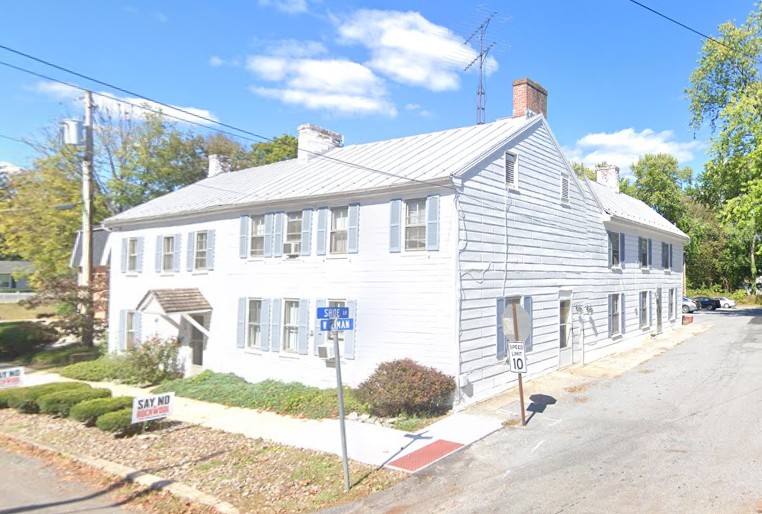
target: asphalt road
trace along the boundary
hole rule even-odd
[[[0,448],[0,467],[3,471],[0,483],[0,514],[30,513],[39,514],[89,513],[104,514],[128,514],[132,511],[118,507],[108,492],[83,483],[72,476],[65,476],[43,461]]]
[[[447,458],[392,489],[376,494],[357,504],[337,510],[342,512],[555,513],[737,513],[762,512],[762,309],[700,312],[700,322],[714,325],[709,330],[613,379],[600,379],[581,392],[559,394],[555,403],[534,415],[526,427],[505,428],[461,452]]]

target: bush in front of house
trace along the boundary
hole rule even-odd
[[[170,338],[162,339],[156,335],[138,343],[126,352],[126,360],[131,372],[132,378],[139,384],[155,385],[165,381],[182,377],[183,373],[183,368],[179,358],[180,344],[178,338]]]
[[[13,397],[19,394],[24,390],[28,388],[24,387],[20,387],[18,388],[12,388],[4,389],[0,390],[0,409],[5,409],[10,407],[9,403]]]
[[[86,361],[72,364],[61,369],[58,373],[64,377],[79,380],[98,382],[112,380],[124,373],[125,360],[119,356],[108,355],[92,361]]]
[[[12,322],[0,324],[0,359],[5,360],[10,360],[25,356],[39,351],[45,346],[58,340],[59,336],[58,332],[53,328],[42,323],[36,322]]]
[[[95,426],[96,420],[101,416],[107,413],[130,408],[133,403],[133,397],[127,396],[121,396],[117,397],[111,397],[92,399],[81,402],[73,406],[69,412],[69,417],[75,420],[83,423],[87,426]]]
[[[58,348],[51,349],[39,352],[30,356],[29,363],[38,366],[61,366],[70,364],[72,356],[82,356],[81,361],[97,359],[98,355],[98,348],[90,348],[78,343]]]
[[[112,433],[117,437],[125,437],[141,433],[149,429],[153,423],[151,422],[132,423],[132,407],[106,413],[98,417],[96,421],[96,427],[103,431]]]
[[[60,391],[42,396],[38,399],[38,403],[40,412],[46,414],[51,414],[63,417],[68,417],[71,408],[83,401],[111,397],[112,393],[109,389],[101,388],[84,388],[64,391]]]
[[[15,393],[10,396],[7,403],[9,407],[13,408],[22,413],[38,413],[40,409],[38,401],[42,396],[62,391],[66,391],[82,389],[91,389],[90,385],[80,382],[56,382],[52,383],[15,389]]]
[[[359,400],[367,404],[373,414],[386,417],[403,414],[410,415],[443,413],[450,409],[452,400],[451,398],[456,386],[454,378],[443,373],[435,368],[423,366],[408,358],[382,363],[376,369],[365,381],[358,386],[356,393]]]

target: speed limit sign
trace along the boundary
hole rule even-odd
[[[526,365],[525,344],[522,342],[508,342],[508,363],[511,372],[518,373],[526,373]]]

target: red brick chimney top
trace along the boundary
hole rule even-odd
[[[513,82],[513,117],[521,117],[531,115],[541,114],[547,119],[547,102],[548,94],[547,90],[538,83],[526,78],[518,79]]]

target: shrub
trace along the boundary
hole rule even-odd
[[[126,359],[131,372],[131,378],[135,378],[135,383],[142,384],[157,384],[170,379],[175,379],[183,376],[183,370],[179,360],[179,353],[180,345],[177,338],[162,339],[155,336],[139,343],[126,352]]]
[[[23,390],[28,389],[24,387],[20,387],[18,388],[11,388],[0,390],[0,409],[10,408],[9,403],[14,396],[21,394]]]
[[[106,413],[98,417],[96,421],[96,427],[101,430],[112,433],[118,437],[124,437],[141,433],[149,428],[153,422],[144,422],[132,424],[132,407]]]
[[[24,413],[39,413],[39,408],[38,401],[41,397],[55,392],[82,389],[90,389],[91,387],[87,384],[79,382],[55,382],[46,384],[16,389],[16,394],[12,395],[8,400],[8,406]]]
[[[72,379],[99,382],[115,379],[124,373],[124,369],[126,365],[126,361],[123,357],[110,355],[92,361],[88,361],[76,363],[65,367],[60,370],[60,375]]]
[[[41,323],[35,322],[13,322],[0,325],[0,358],[5,359],[13,359],[34,353],[38,351],[46,345],[56,341],[59,337],[57,331],[53,328]]]
[[[68,418],[71,408],[83,401],[101,398],[106,398],[112,395],[110,389],[100,388],[86,388],[64,391],[59,391],[41,396],[38,400],[39,409],[41,413],[52,414]]]
[[[360,384],[356,392],[359,400],[368,404],[373,413],[380,416],[389,416],[444,413],[451,407],[451,396],[455,389],[455,380],[434,368],[422,366],[411,359],[402,359],[380,364],[367,380]]]
[[[75,344],[62,347],[43,351],[32,355],[29,361],[32,364],[43,366],[60,366],[69,364],[72,355],[83,354],[93,355],[93,358],[97,358],[98,354],[96,349],[86,347],[80,344]]]
[[[83,422],[87,426],[95,426],[97,418],[107,413],[130,408],[133,403],[133,397],[125,396],[118,397],[90,399],[77,404],[70,409],[69,413],[69,417],[77,421]]]

